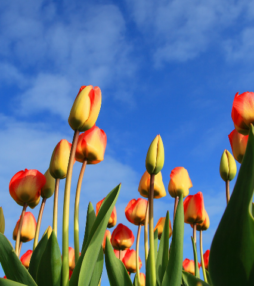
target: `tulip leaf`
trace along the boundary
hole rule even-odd
[[[102,243],[107,226],[110,217],[119,194],[121,185],[118,185],[107,195],[102,204],[98,214],[95,220],[86,242],[76,265],[72,274],[70,281],[70,286],[75,286],[80,285],[84,286],[89,285],[92,277],[93,272],[99,253]]]
[[[208,284],[202,280],[187,272],[183,270],[182,273],[182,285],[185,286],[209,286],[209,284]]]
[[[166,219],[164,225],[163,231],[161,236],[158,254],[156,262],[156,274],[157,284],[160,285],[161,285],[162,281],[168,262],[169,256],[168,258],[169,242],[169,212],[167,211]]]
[[[146,266],[146,286],[155,286],[153,285],[152,284],[151,269],[150,256],[150,252],[149,250],[148,254]]]
[[[3,235],[4,234],[5,228],[5,220],[3,210],[1,206],[0,208],[0,231]]]
[[[93,225],[96,218],[95,212],[93,206],[91,202],[89,202],[87,212],[86,225],[84,237],[82,246],[82,250],[83,250],[88,238],[88,237]]]
[[[22,264],[16,254],[10,243],[5,236],[1,233],[0,234],[0,262],[7,278],[16,282],[22,283],[28,286],[35,286],[37,285],[27,270]]]
[[[199,268],[198,265],[198,261],[197,254],[196,245],[194,241],[193,237],[191,237],[193,249],[194,259],[195,272],[195,276],[196,278],[200,278]]]
[[[206,270],[207,281],[210,286],[213,286],[209,272]]]
[[[254,285],[254,218],[252,212],[252,201],[254,186],[254,127],[251,125],[246,149],[235,186],[230,199],[214,236],[211,247],[209,261],[209,271],[213,284],[217,286],[248,285]]]
[[[8,279],[0,278],[0,286],[26,286],[26,285],[19,283],[13,281]]]
[[[181,282],[182,272],[183,250],[184,228],[184,222],[183,199],[183,195],[181,194],[177,208],[174,222],[172,238],[172,243],[171,245],[169,258],[166,271],[165,270],[164,276],[162,282],[162,286],[168,286],[166,285],[175,286],[179,286]]]
[[[102,273],[103,269],[103,265],[104,259],[103,251],[102,247],[101,247],[97,260],[93,273],[90,284],[89,286],[98,286]]]
[[[38,274],[37,275],[37,280],[38,286],[60,286],[61,284],[61,274],[62,262],[61,253],[57,240],[54,230],[53,230],[49,239],[48,240],[46,247],[40,261]]]
[[[158,246],[158,229],[156,229],[154,233],[154,248],[155,260],[155,262],[157,258]]]
[[[105,257],[106,267],[109,280],[111,286],[132,286],[132,282],[128,273],[124,265],[121,260],[116,257],[108,237],[106,238]]]

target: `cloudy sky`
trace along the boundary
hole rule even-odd
[[[49,1],[38,0],[34,1],[2,0],[0,4],[0,136],[0,161],[1,203],[6,219],[6,235],[14,245],[11,234],[22,210],[9,195],[8,184],[13,175],[24,168],[37,169],[43,173],[47,170],[53,149],[62,138],[72,141],[73,132],[67,122],[71,106],[81,85],[99,86],[102,91],[102,106],[97,125],[106,132],[108,140],[105,159],[101,164],[87,167],[82,188],[80,212],[80,240],[83,236],[87,204],[90,200],[94,205],[121,181],[122,187],[119,199],[116,205],[118,221],[127,225],[136,233],[137,229],[128,223],[124,214],[124,209],[130,199],[139,197],[137,190],[140,178],[145,170],[145,156],[150,143],[157,134],[161,135],[165,149],[165,163],[162,174],[167,189],[170,171],[177,166],[184,166],[188,171],[193,184],[190,194],[203,192],[206,208],[211,220],[210,229],[204,233],[204,251],[209,248],[215,231],[226,205],[225,186],[219,175],[219,161],[224,148],[231,150],[227,135],[234,129],[231,117],[232,102],[236,92],[254,91],[254,61],[254,1],[184,0],[157,1],[153,0],[105,1]],[[173,200],[168,194],[165,198],[155,201],[155,222],[169,210],[172,219]],[[41,235],[52,222],[52,198],[47,201],[42,223]],[[192,231],[189,225],[185,225],[184,258],[193,259],[190,236]],[[81,164],[75,162],[71,199],[71,210],[73,210],[75,188]],[[60,182],[59,215],[61,219],[64,184],[64,180]],[[73,246],[73,217],[71,217],[70,246]],[[32,247],[32,242],[23,245],[21,254]],[[104,268],[102,286],[108,285],[106,272]],[[141,239],[140,254],[144,266],[143,242]],[[37,218],[39,206],[32,211]],[[58,233],[61,233],[61,222],[59,221]]]

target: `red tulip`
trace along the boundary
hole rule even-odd
[[[110,228],[115,226],[117,221],[116,207],[114,206],[113,210],[110,217],[107,227]],[[101,205],[105,198],[104,198],[96,204],[96,216],[98,215]]]
[[[180,194],[183,194],[183,197],[186,197],[189,193],[189,188],[191,188],[193,186],[191,181],[187,170],[183,167],[176,167],[171,171],[170,178],[170,179],[168,187],[169,194],[173,197],[180,196]]]
[[[184,211],[184,219],[185,223],[194,224],[200,224],[204,222],[205,218],[205,210],[204,205],[203,194],[200,192],[198,192],[198,193],[194,195],[190,195],[186,197],[183,203]]]
[[[120,250],[114,249],[115,256],[122,261],[127,251],[127,249],[123,250]],[[119,256],[119,251],[120,253],[120,259]]]
[[[118,224],[117,226],[112,233],[111,239],[111,243],[114,249],[121,250],[123,250],[127,248],[130,248],[134,242],[134,236],[131,230],[126,226],[122,224]]]
[[[139,198],[138,200],[133,199],[129,202],[125,209],[125,214],[128,221],[136,225],[144,225],[146,214],[146,210],[148,202],[146,199]]]
[[[236,160],[240,163],[241,163],[247,146],[248,139],[248,135],[243,135],[238,132],[234,129],[228,136],[232,150],[233,155]]]
[[[32,208],[33,208],[39,203],[41,192],[42,187],[44,186],[46,182],[46,178],[43,174],[36,170],[29,170],[25,169],[24,171],[20,171],[13,176],[9,184],[9,190],[10,194],[15,201],[20,205],[23,206],[26,204]]]
[[[23,222],[21,230],[20,239],[21,242],[27,242],[35,238],[36,226],[37,224],[34,215],[30,212],[26,212],[24,215]],[[19,226],[20,218],[17,222],[13,232],[13,239],[16,240],[18,230]]]
[[[23,265],[28,269],[29,267],[31,257],[33,252],[32,250],[29,250],[21,256],[20,260]]]
[[[160,239],[162,234],[166,218],[167,217],[161,217],[158,221],[154,229],[154,233],[156,230],[157,228],[158,230],[158,238]],[[169,219],[169,238],[170,238],[172,234],[172,229],[171,222]]]
[[[106,229],[103,240],[102,245],[103,251],[105,251],[106,239],[108,237],[110,241],[111,237],[111,234],[109,230],[107,229]]]
[[[193,275],[195,275],[195,262],[192,260],[190,260],[186,258],[183,262],[183,264],[182,265],[185,271],[192,274]],[[202,265],[198,263],[198,267],[200,268],[201,266]]]
[[[136,262],[136,251],[134,250],[127,249],[126,253],[122,261],[126,268],[128,272],[133,273],[135,273],[137,269]],[[142,263],[140,257],[139,260],[139,270],[142,266]]]
[[[203,256],[205,267],[208,271],[209,261],[210,250],[207,250],[204,254]]]

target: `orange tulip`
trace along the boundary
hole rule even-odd
[[[130,248],[134,242],[134,236],[131,230],[126,226],[122,224],[118,224],[117,226],[112,233],[111,239],[111,243],[114,249],[121,250],[123,250],[127,248]]]
[[[120,250],[114,249],[115,256],[122,261],[126,253],[127,249],[123,250]],[[120,259],[119,256],[119,251],[120,253]]]
[[[69,247],[69,269],[73,271],[75,267],[75,252],[73,248],[71,247]],[[81,255],[81,253],[78,254]]]
[[[158,238],[160,239],[162,234],[166,218],[167,217],[161,217],[158,221],[154,229],[154,233],[156,230],[157,228],[158,230]],[[169,219],[169,238],[171,237],[172,233],[171,221]]]
[[[96,126],[94,125],[92,128],[83,133],[79,135],[76,151],[75,157],[77,161],[82,162],[83,163],[86,159],[88,164],[96,164],[104,160],[104,155],[107,142],[107,137],[104,131]]]
[[[136,225],[144,225],[146,213],[146,210],[148,202],[146,199],[139,198],[138,200],[133,199],[129,202],[125,209],[125,214],[128,221]]]
[[[166,193],[162,178],[161,172],[160,172],[154,176],[154,198],[158,198],[165,197],[166,195]],[[150,188],[150,175],[146,170],[142,177],[139,184],[138,190],[141,196],[148,198],[148,196]]]
[[[145,286],[146,282],[146,275],[144,273],[140,273],[140,286]]]
[[[26,204],[32,208],[34,208],[39,202],[40,201],[41,189],[45,184],[46,183],[46,179],[44,175],[37,170],[31,170],[25,169],[24,171],[20,171],[13,176],[9,184],[9,190],[10,194],[15,201],[20,205],[23,206]]]
[[[233,103],[232,111],[231,116],[235,127],[238,132],[245,135],[249,133],[249,129],[251,122],[253,125],[254,121],[254,93],[252,92],[245,92],[241,94],[237,93],[236,94]]]
[[[21,242],[27,242],[35,238],[36,226],[37,224],[34,215],[30,212],[26,212],[24,215],[23,222],[21,230],[20,239]],[[18,230],[19,226],[20,218],[17,222],[13,232],[13,239],[16,240]]]
[[[114,206],[113,210],[110,217],[107,227],[110,228],[115,226],[117,221],[116,207]],[[105,198],[104,198],[96,204],[96,216],[98,215],[101,205]]]
[[[33,251],[31,250],[29,250],[21,256],[20,260],[23,265],[28,269],[29,267],[30,262]]]
[[[210,222],[209,217],[205,209],[205,218],[203,222],[201,223],[197,223],[196,225],[196,229],[199,231],[204,231],[208,229],[210,225]],[[193,225],[190,226],[193,228]]]
[[[198,192],[198,193],[194,195],[190,195],[186,197],[183,203],[184,211],[184,221],[185,223],[194,224],[201,224],[204,222],[205,218],[205,212],[204,205],[203,194],[200,192]]]
[[[207,250],[204,254],[203,256],[205,267],[208,271],[209,261],[210,250]]]
[[[107,229],[106,229],[103,240],[102,245],[103,251],[105,251],[106,239],[108,237],[110,241],[111,237],[111,234],[109,230]]]
[[[192,274],[193,275],[195,275],[195,262],[192,260],[190,260],[186,258],[183,262],[183,264],[182,265],[185,271]],[[198,267],[200,268],[201,266],[198,262]]]
[[[168,187],[169,194],[173,197],[176,197],[181,195],[179,194],[183,194],[183,197],[186,197],[189,193],[189,188],[191,188],[193,186],[191,181],[189,177],[188,171],[185,168],[181,167],[176,167],[171,171],[169,184]]]
[[[243,135],[238,132],[234,129],[228,136],[232,150],[233,155],[236,160],[240,163],[242,162],[243,156],[244,156],[248,140],[248,135]]]
[[[90,85],[88,86],[83,86],[81,87],[72,107],[68,120],[69,124],[73,130],[77,130],[81,132],[85,131],[91,128],[95,124],[99,114],[101,106],[101,91],[99,87],[94,87]]]
[[[72,144],[67,141],[66,139],[62,139],[56,146],[52,154],[49,168],[50,172],[51,175],[56,179],[63,179],[66,177],[70,154]]]
[[[126,253],[122,261],[126,268],[128,272],[133,273],[135,273],[137,269],[136,262],[136,251],[134,250],[127,249]],[[139,260],[139,270],[142,266],[142,263],[140,257]]]

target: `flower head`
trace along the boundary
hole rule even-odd
[[[203,194],[200,192],[198,192],[198,193],[194,195],[190,195],[186,197],[183,203],[184,211],[184,221],[185,223],[194,224],[201,224],[204,222],[205,218],[205,210],[204,205]]]
[[[160,240],[163,231],[166,218],[167,217],[161,217],[158,221],[154,229],[154,233],[155,232],[157,228],[158,231],[158,237]],[[171,221],[169,219],[169,238],[171,237],[172,233]]]
[[[125,214],[128,221],[136,225],[144,225],[146,214],[146,212],[148,201],[145,199],[140,198],[136,200],[134,199],[133,199],[129,202],[125,209]]]
[[[134,242],[134,236],[131,230],[126,226],[122,224],[118,224],[117,226],[112,233],[111,238],[111,243],[114,249],[121,250],[123,250],[131,247]]]
[[[164,148],[162,140],[160,135],[157,135],[153,141],[152,142],[148,150],[146,160],[146,170],[147,170],[149,174],[156,174],[162,170],[164,163]]]
[[[21,256],[20,260],[23,265],[28,269],[29,267],[30,262],[33,251],[31,250],[29,250]]]
[[[204,263],[205,265],[205,267],[208,271],[209,261],[210,250],[207,250],[203,255]]]
[[[192,260],[186,258],[183,262],[182,267],[183,265],[183,269],[187,272],[193,274],[191,275],[195,275],[195,262]],[[201,266],[198,262],[198,267],[200,268]]]
[[[137,271],[136,258],[136,251],[134,250],[127,249],[126,253],[122,261],[126,268],[128,272],[133,273],[135,273]],[[142,266],[142,263],[140,257],[139,260],[139,266],[138,264],[139,270]]]
[[[110,228],[115,226],[117,221],[116,207],[114,206],[113,210],[109,219],[109,221],[107,227]],[[100,208],[105,198],[104,198],[96,204],[96,216],[98,215]]]
[[[193,186],[191,181],[189,177],[188,171],[183,167],[176,167],[171,171],[169,184],[168,187],[169,194],[173,197],[180,196],[180,194],[183,194],[183,197],[186,197],[189,193],[189,188],[191,188]]]
[[[24,215],[21,231],[20,237],[20,241],[23,242],[27,242],[33,239],[34,239],[35,235],[36,229],[37,224],[34,215],[30,212],[26,212]],[[13,238],[15,241],[17,236],[20,220],[20,218],[17,222],[13,232]]]
[[[247,146],[248,139],[248,135],[244,135],[239,133],[238,131],[234,129],[228,136],[232,150],[234,158],[240,163],[241,163]]]

